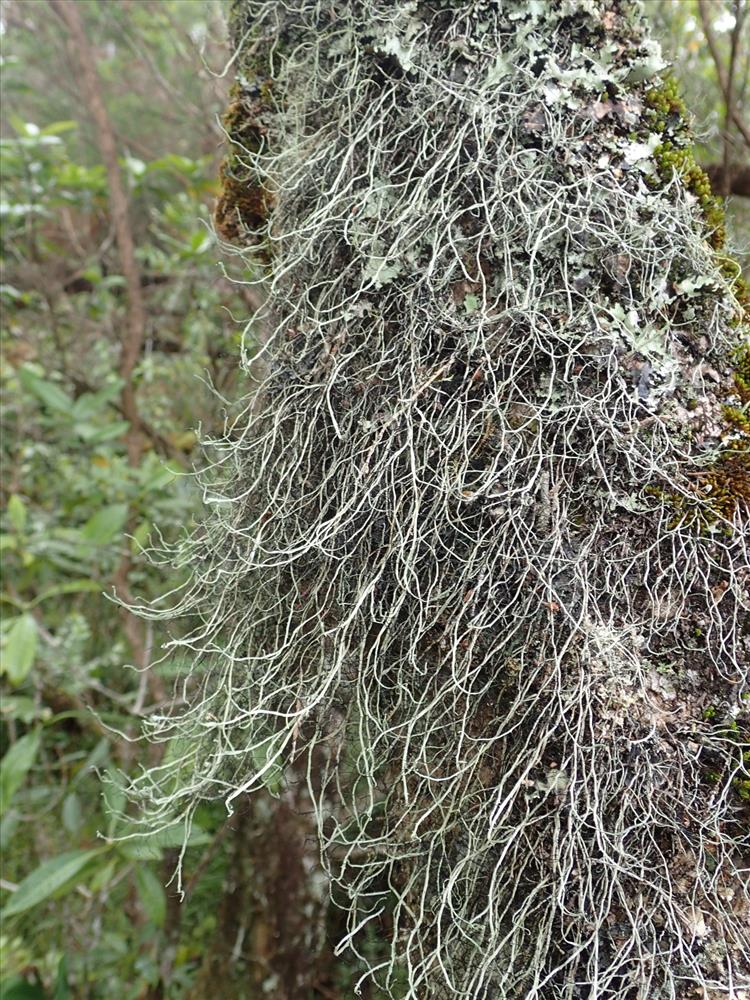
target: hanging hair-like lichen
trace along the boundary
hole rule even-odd
[[[719,212],[689,154],[684,111],[631,0],[235,0],[233,15],[239,71],[226,126],[231,140],[216,224],[267,290],[259,321],[271,327],[265,377],[219,443],[204,478],[208,519],[172,557],[191,570],[189,583],[150,613],[194,623],[174,645],[193,664],[182,708],[153,722],[151,736],[170,743],[163,764],[134,783],[152,826],[190,818],[200,801],[241,795],[307,772],[333,897],[348,913],[349,929],[337,949],[356,953],[384,996],[620,1000],[748,996],[747,758],[743,761],[749,642],[747,336],[736,278],[724,255]],[[378,959],[362,943],[373,929],[386,944]]]

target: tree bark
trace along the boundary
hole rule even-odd
[[[202,654],[202,697],[156,735],[193,741],[194,767],[169,804],[189,813],[202,797],[236,801],[293,759],[306,764],[328,876],[349,920],[338,949],[354,951],[377,996],[634,1000],[740,997],[749,984],[747,845],[748,515],[750,500],[750,354],[742,288],[724,254],[720,208],[692,155],[684,110],[636,5],[628,0],[521,0],[467,4],[234,0],[233,15],[240,73],[225,123],[231,140],[216,225],[265,279],[270,297],[260,313],[274,324],[268,375],[206,484],[218,512],[194,541],[195,586],[179,610],[202,618],[184,644]]]

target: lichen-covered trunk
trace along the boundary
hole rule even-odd
[[[326,870],[350,923],[343,939],[383,996],[623,1000],[747,997],[750,989],[747,876],[748,547],[750,354],[741,283],[724,250],[720,209],[690,152],[685,109],[631,0],[330,0],[234,0],[239,73],[226,124],[231,141],[216,224],[268,289],[261,319],[273,328],[266,378],[219,450],[206,494],[216,513],[182,553],[194,575],[178,611],[202,615],[189,638],[202,697],[154,734],[185,741],[173,785],[139,784],[156,817],[192,812],[198,800],[279,784],[283,767],[308,768]]]

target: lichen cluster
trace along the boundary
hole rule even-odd
[[[700,179],[683,150],[683,110],[670,90],[653,90],[663,61],[630,0],[410,0],[235,0],[240,80],[230,131],[244,175],[273,195],[271,211],[239,210],[232,240],[255,268],[262,247],[266,300],[257,318],[272,327],[265,378],[215,448],[204,486],[211,517],[172,557],[191,570],[190,582],[151,615],[193,615],[191,631],[173,644],[194,661],[188,707],[153,721],[152,737],[172,742],[164,764],[133,785],[153,825],[191,818],[201,799],[222,797],[229,806],[248,791],[306,775],[315,804],[324,861],[335,899],[349,914],[340,949],[353,951],[384,997],[534,1000],[681,1000],[725,997],[749,976],[741,785],[748,777],[743,748],[705,710],[745,726],[750,626],[744,430],[727,421],[726,407],[743,408],[747,380],[736,297],[717,257],[718,236]],[[382,953],[362,948],[367,937],[382,941]]]

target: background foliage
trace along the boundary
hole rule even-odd
[[[176,828],[146,842],[110,839],[132,829],[117,783],[103,778],[109,767],[132,772],[156,752],[136,740],[142,718],[165,707],[179,664],[168,663],[140,672],[132,668],[140,644],[147,666],[163,641],[108,598],[116,581],[121,592],[153,597],[181,582],[140,553],[154,527],[173,537],[199,514],[200,498],[187,473],[198,459],[196,428],[209,435],[224,419],[223,407],[208,385],[230,399],[238,394],[238,320],[253,307],[247,292],[227,278],[210,224],[222,138],[220,120],[232,74],[223,72],[229,58],[221,10],[212,0],[91,0],[80,5],[120,153],[148,317],[145,343],[133,376],[144,444],[137,466],[127,460],[118,362],[127,306],[107,197],[107,177],[79,91],[65,30],[46,3],[9,0],[2,5],[2,422],[2,683],[0,788],[3,910],[1,994],[6,999],[248,997],[253,945],[243,944],[253,903],[253,867],[268,863],[252,836],[263,822],[229,824],[222,810],[206,810],[191,837],[186,864],[186,897],[181,906],[170,880],[183,832]],[[648,9],[658,25],[698,124],[700,161],[706,165],[743,156],[738,137],[723,135],[725,109],[713,59],[704,41],[697,1],[652,0]],[[717,0],[709,5],[717,41],[726,60],[739,3]],[[742,198],[729,201],[729,221],[742,259],[747,260],[748,213]],[[319,996],[349,996],[351,976],[343,969],[320,990]],[[239,908],[229,906],[242,868],[252,887]],[[748,45],[737,68],[741,88],[748,84]],[[237,865],[238,843],[247,864]],[[216,977],[216,955],[225,967]]]

